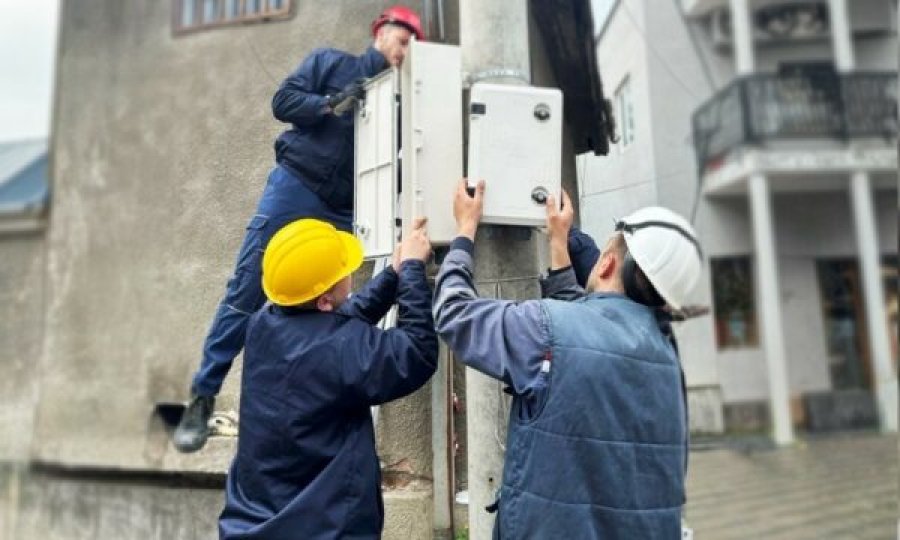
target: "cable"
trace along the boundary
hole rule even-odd
[[[647,38],[637,21],[631,12],[626,1],[622,1],[621,4],[624,11],[627,16],[636,30],[642,38],[645,45],[661,64],[667,73],[690,95],[698,101],[701,101],[700,97],[669,67],[668,63],[659,53]]]
[[[693,30],[693,24],[688,20],[687,16],[682,8],[681,0],[673,0],[676,10],[679,14],[683,24],[690,37],[693,48],[697,57],[700,62],[702,70],[713,94],[719,90],[713,77],[709,66],[706,61],[706,58],[701,49],[697,41],[697,37]]]
[[[623,10],[642,39],[644,43],[653,55],[661,64],[667,73],[690,95],[699,102],[703,100],[669,67],[669,65],[662,57],[644,33],[628,6],[627,2],[623,0],[622,5]],[[711,89],[715,92],[716,88],[707,64],[695,40],[695,36],[688,25],[688,21],[685,20],[683,11],[678,6],[678,11],[684,22],[694,48]],[[691,212],[690,223],[694,224],[701,194],[701,180],[698,175],[696,192]],[[677,3],[680,0],[673,0]]]
[[[271,74],[262,61],[257,51],[250,40],[248,39],[246,33],[244,36],[244,41],[247,46],[252,53],[258,65],[269,78],[272,82],[277,84],[278,80]]]
[[[675,4],[675,8],[678,12],[687,32],[688,32],[695,53],[701,65],[702,70],[713,94],[717,93],[719,89],[713,77],[709,66],[697,40],[697,36],[693,30],[693,25],[688,19],[679,0],[673,0]],[[701,189],[700,170],[698,173],[698,181],[690,216],[690,223],[694,226],[699,205],[702,190]],[[701,142],[704,146],[708,145],[708,135],[704,135],[706,140]]]
[[[660,175],[654,175],[650,178],[634,183],[607,189],[584,194],[579,197],[583,200],[588,197],[609,193],[643,185],[654,182],[658,182],[664,180],[680,175],[693,173],[693,169],[683,169]]]

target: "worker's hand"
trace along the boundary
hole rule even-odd
[[[426,226],[427,218],[414,218],[411,229],[407,231],[401,243],[401,262],[408,260],[417,260],[426,261],[429,257],[431,253],[431,246],[430,241],[427,235]]]
[[[558,209],[556,197],[552,194],[548,195],[546,206],[546,222],[550,244],[551,269],[555,270],[572,265],[568,251],[568,236],[574,220],[574,208],[570,198],[566,191],[562,189],[562,207]]]
[[[475,234],[483,212],[483,200],[485,188],[485,184],[484,180],[480,180],[474,189],[474,193],[470,195],[467,179],[463,178],[459,183],[454,199],[453,212],[457,225],[457,232],[458,236],[464,236],[469,238],[474,241]]]
[[[358,79],[344,87],[344,89],[335,94],[328,96],[327,100],[327,104],[330,109],[335,115],[340,116],[352,107],[359,100],[363,99],[365,95],[364,83],[366,79]]]
[[[564,188],[561,192],[562,196],[562,205],[559,209],[556,198],[553,194],[548,195],[546,206],[546,224],[551,243],[556,242],[566,245],[568,241],[568,236],[574,220],[574,208],[570,198]]]

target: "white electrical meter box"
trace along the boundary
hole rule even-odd
[[[366,85],[366,96],[355,111],[355,200],[354,229],[363,246],[366,259],[382,257],[391,254],[403,231],[415,217],[428,217],[427,231],[433,245],[449,244],[455,236],[456,228],[452,213],[453,195],[462,175],[462,103],[461,60],[459,47],[412,40],[401,71],[392,69],[370,80]]]
[[[456,226],[452,211],[452,205],[456,188],[462,176],[462,93],[460,48],[453,46],[412,40],[401,71],[401,213],[405,227],[412,217],[428,217],[427,228],[430,240],[435,245],[449,244],[456,235]]]
[[[368,259],[386,256],[392,254],[398,233],[397,221],[398,193],[398,139],[397,135],[398,111],[398,70],[390,69],[369,80],[365,86],[366,95],[355,111],[354,232],[363,245],[364,256]]]
[[[560,202],[563,101],[562,93],[559,89],[477,83],[471,87],[469,116],[468,180],[471,187],[480,179],[486,180],[486,187],[482,222],[513,225],[540,226],[546,222],[545,202],[551,192]]]

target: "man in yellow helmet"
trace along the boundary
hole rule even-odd
[[[384,521],[379,462],[376,453],[370,407],[407,395],[422,386],[436,370],[438,347],[431,314],[432,293],[426,280],[425,263],[431,249],[422,219],[405,236],[392,264],[350,298],[351,273],[361,265],[362,249],[358,239],[320,220],[304,219],[289,224],[274,235],[263,255],[262,287],[270,302],[251,317],[248,327],[242,378],[238,448],[227,479],[226,503],[219,520],[220,539],[340,538],[379,539]],[[396,300],[400,311],[396,328],[385,331],[375,326]]]

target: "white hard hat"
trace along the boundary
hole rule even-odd
[[[622,232],[630,255],[665,302],[675,309],[681,309],[697,282],[701,273],[702,252],[693,228],[687,220],[667,208],[659,207],[645,207],[616,222],[616,230]]]

